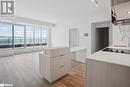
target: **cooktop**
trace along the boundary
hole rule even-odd
[[[101,51],[113,52],[118,53],[130,54],[130,50],[122,49],[109,48],[105,48]]]

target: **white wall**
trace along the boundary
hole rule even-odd
[[[96,22],[106,21],[110,20],[110,0],[100,0],[98,8],[97,6],[96,8],[95,4],[88,0],[50,0],[15,0],[15,6],[16,4],[15,11],[16,15],[19,16],[23,17],[30,18],[43,21],[51,22],[56,24],[56,26],[55,28],[51,30],[51,45],[54,46],[69,46],[69,28],[78,28],[79,30],[79,46],[88,48],[88,54],[92,53],[91,52],[91,23]],[[84,37],[83,34],[87,32],[89,35],[88,37]]]
[[[91,23],[98,22],[106,21],[110,20],[109,15],[101,14],[97,14],[92,16],[91,16],[84,19],[77,20],[77,21],[75,20],[71,21],[73,20],[65,21],[67,22],[63,21],[59,22],[57,26],[53,29],[52,30],[52,46],[69,46],[69,28],[78,28],[79,30],[79,46],[82,47],[87,47],[88,49],[88,54],[92,53],[91,52]],[[87,32],[88,33],[88,37],[84,37],[83,34]]]
[[[64,46],[69,47],[69,32],[68,34],[69,30],[69,27],[65,24],[62,22],[61,22],[57,23],[58,24],[54,27],[56,28],[51,29],[51,46]]]

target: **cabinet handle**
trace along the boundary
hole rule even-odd
[[[59,56],[63,56],[65,55],[61,55]]]
[[[63,68],[64,66],[65,65],[61,65],[60,67],[59,65],[59,68]]]

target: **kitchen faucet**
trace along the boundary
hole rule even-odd
[[[121,41],[125,40],[124,39],[124,38],[128,38],[128,47],[130,47],[130,37],[128,35],[124,35],[124,37],[123,35]]]

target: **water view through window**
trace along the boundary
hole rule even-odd
[[[26,29],[26,46],[34,46],[34,27],[30,26],[27,26]]]
[[[0,48],[12,48],[13,47],[12,40],[12,26],[10,24],[0,23]]]
[[[47,45],[48,35],[48,29],[41,29],[41,41],[42,45]]]
[[[37,46],[41,44],[41,28],[39,27],[35,27],[35,46]]]
[[[39,26],[35,27],[36,26],[19,25],[16,24],[12,25],[14,24],[2,23],[0,21],[0,49],[7,48],[12,48],[23,47],[38,46],[45,46],[47,45],[48,35],[48,29],[44,27]]]
[[[24,33],[24,26],[20,25],[14,25],[14,46],[17,47],[24,47],[25,46],[24,43],[25,43],[24,36],[25,36]]]

